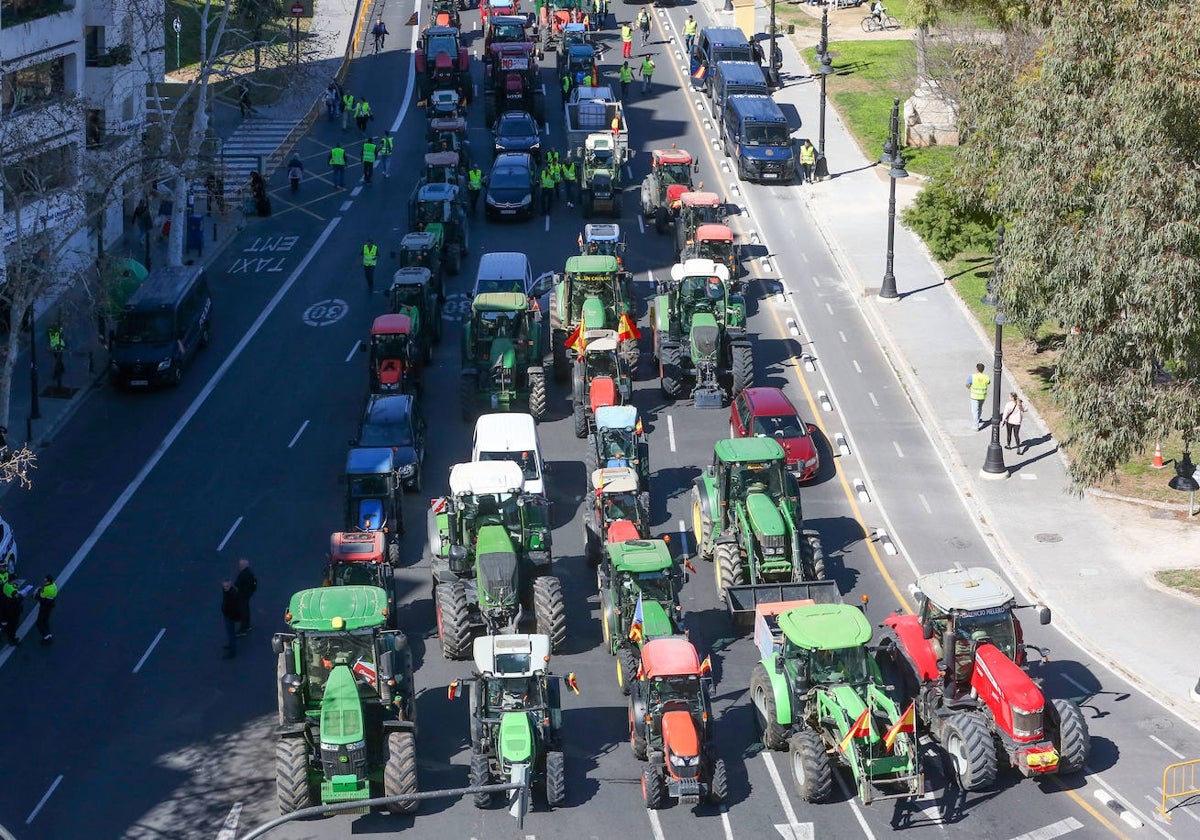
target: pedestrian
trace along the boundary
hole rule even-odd
[[[15,646],[20,646],[20,641],[16,635],[19,625],[22,612],[22,596],[9,571],[4,577],[3,584],[0,588],[0,621],[4,626],[4,634],[9,643]]]
[[[477,163],[473,163],[468,171],[468,182],[467,186],[470,211],[473,216],[475,214],[479,198],[483,185],[483,175],[481,169]]]
[[[684,25],[684,36],[686,52],[687,57],[691,55],[698,28],[698,24],[695,20],[693,15],[689,15]]]
[[[627,99],[629,86],[633,79],[633,74],[628,61],[624,61],[622,66],[619,71],[620,91],[620,98],[623,100]]]
[[[50,353],[54,360],[53,377],[57,391],[62,391],[62,379],[65,373],[65,364],[64,359],[67,349],[64,334],[64,329],[61,321],[57,321],[47,329],[47,335]]]
[[[632,57],[631,52],[632,48],[633,32],[632,28],[628,22],[621,23],[621,30],[622,52],[623,58],[628,59]]]
[[[561,166],[562,179],[565,186],[565,190],[568,208],[573,208],[575,197],[577,193],[577,176],[576,165],[573,159],[569,155],[566,163]]]
[[[224,622],[227,642],[223,649],[225,659],[232,659],[236,654],[236,634],[237,624],[240,619],[240,600],[237,590],[231,581],[227,579],[222,582],[222,590],[221,611]]]
[[[360,98],[355,105],[355,119],[358,130],[362,133],[366,133],[367,124],[373,117],[369,102],[364,98]]]
[[[556,199],[561,193],[561,187],[563,179],[563,165],[560,160],[558,151],[555,151],[553,160],[550,165],[550,173],[554,183],[553,192]]]
[[[53,576],[45,575],[43,584],[37,591],[35,596],[38,604],[38,610],[36,622],[36,626],[41,636],[41,645],[49,645],[53,643],[53,635],[50,625],[50,616],[55,606],[58,592]]]
[[[368,237],[365,242],[362,248],[362,263],[369,293],[373,293],[374,275],[378,257],[378,247],[374,242],[372,238]]]
[[[239,108],[241,117],[244,118],[253,114],[254,110],[252,106],[249,88],[246,83],[243,81],[239,83],[240,96],[239,94]]]
[[[637,19],[638,27],[641,33],[641,43],[644,47],[648,42],[651,25],[651,16],[644,5],[639,12]]]
[[[592,20],[594,28],[597,31],[603,28],[605,20],[604,0],[593,0],[592,8],[593,10]]]
[[[294,154],[287,165],[288,176],[292,193],[297,193],[304,170],[304,166],[298,155]]]
[[[367,184],[371,183],[376,157],[377,146],[374,141],[374,137],[368,137],[363,143],[361,156],[362,160],[363,174],[363,182]]]
[[[1016,392],[1011,392],[1009,400],[1002,411],[1002,422],[1006,429],[1006,449],[1014,449],[1014,439],[1017,455],[1022,454],[1022,443],[1020,437],[1020,429],[1025,409],[1024,404]]]
[[[345,151],[340,142],[335,141],[330,153],[329,164],[331,171],[332,178],[335,189],[339,190],[344,189],[345,155]]]
[[[561,82],[562,91],[564,99],[565,100],[569,94],[571,86],[571,78],[569,73],[565,73],[562,77]]]
[[[328,86],[324,94],[324,102],[326,109],[328,120],[333,123],[337,118],[339,107],[339,97],[335,83],[331,82]]]
[[[390,161],[394,148],[394,140],[390,130],[385,130],[380,140],[377,152],[378,159],[382,167],[382,171],[385,178],[390,178]]]
[[[376,54],[384,48],[386,37],[389,33],[381,15],[377,20],[372,29],[372,33],[374,40],[374,50]]]
[[[271,205],[267,194],[266,181],[259,172],[255,171],[251,173],[251,191],[257,215],[261,217],[267,217],[271,215]]]
[[[969,377],[965,384],[969,391],[974,428],[977,432],[982,426],[981,414],[991,380],[984,372],[985,368],[984,363],[977,363],[976,372]]]
[[[813,183],[814,179],[815,159],[815,149],[812,145],[810,140],[806,138],[800,150],[800,162],[802,170],[802,183]]]
[[[342,117],[341,126],[342,131],[346,131],[348,124],[348,119],[355,114],[356,100],[353,94],[348,91],[342,93],[341,102]]]
[[[554,192],[556,187],[556,183],[552,174],[549,161],[542,169],[540,176],[541,197],[543,214],[548,216],[553,205]]]
[[[240,626],[238,636],[246,636],[251,630],[252,618],[250,602],[257,589],[257,579],[247,558],[240,558],[238,562],[239,571],[234,581],[234,587],[238,594],[240,614]]]
[[[650,92],[655,65],[651,57],[647,54],[643,59],[639,72],[642,77],[643,81],[642,91],[645,96]]]

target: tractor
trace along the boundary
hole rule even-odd
[[[434,117],[429,119],[426,132],[427,152],[451,151],[459,153],[461,164],[468,167],[471,161],[470,148],[470,143],[467,137],[467,127],[465,117]]]
[[[683,193],[680,198],[680,206],[676,230],[676,259],[679,260],[684,251],[695,244],[697,231],[700,226],[711,224],[725,224],[726,210],[718,195],[711,192],[694,191]]]
[[[576,358],[572,375],[572,398],[574,430],[577,438],[585,438],[594,428],[595,411],[604,406],[623,405],[632,397],[632,382],[629,369],[625,360],[618,352],[617,333],[611,330],[589,330],[583,337],[585,348],[583,354]]]
[[[490,12],[483,16],[481,8],[481,27],[484,32],[483,61],[488,62],[495,53],[492,47],[504,44],[528,44],[532,49],[534,38],[529,32],[530,19],[513,11],[507,11],[502,14],[494,14]]]
[[[727,395],[731,400],[754,383],[753,349],[746,331],[746,308],[743,296],[731,290],[728,269],[710,260],[692,259],[672,267],[669,281],[661,284],[650,308],[654,353],[659,365],[661,391],[671,400],[684,396],[686,379],[694,383],[690,394],[697,409],[723,408]],[[730,392],[726,392],[723,382],[727,370],[730,382]]]
[[[597,212],[605,212],[618,219],[621,214],[621,195],[624,165],[629,158],[626,136],[616,137],[607,133],[597,133],[586,136],[584,146],[576,151],[581,163],[580,192],[582,213],[585,219]]]
[[[595,431],[589,436],[588,443],[590,469],[629,467],[636,471],[639,491],[646,494],[645,506],[648,510],[650,482],[649,445],[635,405],[601,406],[595,413]]]
[[[455,464],[450,473],[450,495],[434,500],[427,515],[428,553],[433,578],[437,625],[445,658],[460,659],[469,653],[472,634],[478,629],[490,634],[516,632],[532,611],[538,632],[549,636],[557,653],[566,639],[565,607],[559,578],[552,576],[552,564],[549,507],[544,498],[523,492],[524,474],[521,466],[511,460]]]
[[[1010,587],[993,571],[979,566],[923,575],[912,590],[917,602],[916,615],[891,615],[883,622],[893,635],[882,640],[877,657],[881,666],[891,668],[907,702],[914,702],[917,733],[927,734],[949,754],[962,789],[970,791],[987,790],[996,784],[999,755],[1024,776],[1079,773],[1091,752],[1088,725],[1076,702],[1061,697],[1046,701],[1040,682],[1027,673],[1026,649],[1034,649],[1045,662],[1047,651],[1025,644],[1021,625],[1013,613],[1020,607]],[[1039,624],[1050,623],[1049,607],[1038,606]]]
[[[411,649],[403,632],[385,629],[390,617],[388,594],[379,587],[348,585],[303,590],[292,595],[285,618],[291,632],[274,634],[271,645],[277,657],[279,728],[275,762],[278,805],[284,815],[318,804],[328,805],[417,793],[413,670]],[[392,813],[411,813],[417,809],[417,800],[390,804]]]
[[[581,255],[595,255],[612,256],[616,258],[619,268],[623,268],[627,244],[619,224],[613,223],[590,223],[585,225],[583,230],[579,236],[578,242]],[[627,294],[627,299],[632,296]]]
[[[532,43],[496,43],[490,48],[484,74],[485,122],[490,126],[499,115],[512,110],[527,112],[539,123],[545,120],[545,99],[541,84],[539,70]]]
[[[574,673],[563,677],[548,672],[552,643],[545,634],[525,635],[508,634],[477,638],[473,644],[474,674],[451,682],[447,695],[454,701],[464,682],[468,688],[472,755],[468,783],[474,788],[496,783],[524,781],[541,789],[549,807],[561,807],[566,801],[566,778],[562,738],[561,681],[578,694]],[[493,796],[489,793],[474,793],[473,806],[482,809],[491,806]]]
[[[396,629],[393,606],[394,588],[394,566],[386,560],[387,550],[384,534],[378,532],[334,532],[330,538],[330,548],[323,585],[334,586],[356,585],[377,587],[384,590],[387,595],[389,629]]]
[[[550,321],[555,379],[567,382],[575,359],[580,356],[584,334],[607,329],[619,338],[621,355],[629,370],[636,370],[640,357],[636,328],[637,312],[632,293],[632,274],[622,269],[615,256],[589,256],[568,257],[563,275],[556,278],[550,306]]]
[[[432,362],[433,346],[441,341],[443,327],[442,308],[435,290],[431,272],[425,268],[401,268],[395,272],[389,292],[390,311],[408,317],[410,324],[409,340],[413,348],[413,358],[421,361],[422,365],[428,365]]]
[[[673,147],[668,150],[653,150],[651,169],[641,184],[641,215],[646,218],[653,218],[656,232],[661,235],[666,233],[671,220],[678,217],[682,195],[693,190],[692,174],[699,171],[699,165],[687,151]]]
[[[415,71],[417,75],[419,99],[429,100],[436,90],[454,90],[467,103],[471,94],[470,57],[468,49],[462,44],[459,30],[452,26],[432,26],[425,29],[420,35],[415,57]]]
[[[463,204],[459,186],[444,184],[429,184],[419,187],[414,193],[409,203],[410,229],[433,234],[436,238],[442,259],[450,275],[456,275],[461,271],[462,258],[468,253],[468,227],[466,210]]]
[[[402,498],[404,493],[403,478],[395,468],[392,449],[383,447],[353,447],[348,452],[345,470],[345,480],[347,487],[345,522],[345,531],[378,532],[384,534],[387,541],[387,557],[390,564],[399,564],[400,538],[404,531]]]
[[[461,30],[460,7],[460,0],[431,0],[430,17],[433,26],[441,28],[447,27]]]
[[[581,46],[590,48],[594,54],[595,47],[591,34],[582,24],[572,22],[564,25],[561,39],[558,43],[555,53],[556,69],[556,74],[560,79],[568,69],[570,51],[573,46]],[[589,72],[595,69],[594,66],[585,67],[577,66],[575,70],[585,70]],[[574,79],[573,71],[570,78]],[[599,77],[593,76],[593,80]]]
[[[711,728],[713,717],[709,692],[710,684],[708,659],[701,663],[693,645],[683,637],[667,637],[650,640],[642,647],[640,665],[631,684],[629,713],[630,743],[635,757],[647,762],[642,771],[642,789],[645,807],[655,810],[665,807],[669,798],[684,804],[698,804],[702,799],[719,806],[728,796],[727,772],[723,759],[716,757]]]
[[[727,268],[731,282],[740,295],[743,285],[740,281],[742,270],[732,230],[725,224],[702,224],[697,228],[690,244],[683,248],[679,255],[679,262],[685,262],[694,259],[710,260]]]
[[[692,484],[693,529],[699,555],[714,562],[718,595],[725,601],[735,622],[752,619],[755,603],[781,591],[777,584],[825,579],[824,556],[818,532],[804,529],[798,482],[786,468],[786,455],[774,438],[719,439],[714,446],[714,461]]]
[[[369,343],[360,346],[361,351],[369,353],[369,392],[373,394],[392,393],[416,393],[420,387],[420,374],[421,362],[414,342],[411,338],[412,326],[411,318],[404,314],[384,314],[376,317],[373,321]]]
[[[809,803],[828,801],[834,791],[833,765],[848,767],[864,805],[877,800],[918,798],[925,792],[918,745],[908,708],[889,685],[867,646],[873,631],[861,608],[838,602],[836,582],[822,581],[809,584],[814,589],[827,589],[808,601],[757,607],[754,634],[762,657],[751,674],[750,691],[763,746],[773,750],[788,750],[796,794]]]
[[[590,476],[591,493],[585,497],[583,531],[585,554],[590,565],[595,566],[601,562],[605,544],[621,543],[627,540],[649,538],[649,493],[639,492],[637,473],[628,466],[595,470]]]
[[[448,87],[435,89],[424,103],[425,113],[428,121],[442,120],[465,119],[467,112],[467,100],[461,90]]]
[[[544,333],[540,310],[531,310],[528,298],[520,292],[491,292],[478,295],[471,303],[471,316],[463,333],[462,364],[460,387],[462,417],[465,422],[472,422],[483,407],[488,411],[527,411],[538,421],[545,416],[547,404],[546,382],[543,364]]]
[[[418,182],[418,187],[425,184],[438,183],[450,184],[461,188],[465,187],[468,167],[456,151],[437,151],[425,153],[424,158],[424,168],[422,177]]]
[[[637,676],[642,645],[654,639],[684,634],[683,609],[678,598],[685,577],[671,555],[667,541],[656,539],[632,539],[606,546],[607,561],[597,570],[604,646],[616,657],[618,682],[626,696]]]
[[[599,77],[595,46],[590,42],[590,37],[581,24],[568,24],[556,54],[558,79],[566,76],[570,87],[582,86],[589,87],[597,86]]]
[[[585,15],[584,0],[546,0],[539,10],[539,23],[538,30],[543,54],[555,50],[562,39],[565,27],[570,23],[582,23]]]
[[[445,298],[440,238],[436,233],[425,231],[408,232],[402,237],[397,251],[392,255],[400,269],[423,269],[428,271],[431,283],[439,302],[444,302]]]

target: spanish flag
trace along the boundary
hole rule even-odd
[[[692,563],[690,558],[685,558],[683,564],[689,573],[693,574],[697,573],[696,567]]]
[[[447,690],[447,695],[449,700],[454,700],[456,696],[460,684],[459,680],[456,679],[449,684]]]
[[[566,684],[576,696],[580,693],[575,672],[569,672],[565,680]]]
[[[711,655],[707,655],[701,662],[699,668],[699,672],[701,676],[711,673],[712,668]]]
[[[850,728],[845,737],[838,746],[842,752],[846,752],[853,738],[865,738],[870,736],[869,709],[865,709]]]
[[[641,338],[641,333],[636,324],[627,312],[621,315],[618,326],[618,332],[617,337],[620,342],[631,338],[636,340]]]
[[[636,435],[640,437],[644,435],[644,430],[641,418],[639,417],[636,422],[635,428],[634,430]]]
[[[897,736],[901,733],[915,733],[915,702],[909,706],[899,718],[894,725],[889,728],[884,737],[884,742],[887,749],[891,749]]]
[[[640,644],[644,637],[643,627],[644,621],[643,602],[641,593],[639,593],[634,612],[632,621],[629,632],[629,638],[636,644]]]
[[[584,352],[586,345],[583,335],[583,323],[582,320],[572,333],[567,338],[565,344],[567,348],[575,351],[580,354]]]

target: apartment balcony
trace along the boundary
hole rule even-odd
[[[40,3],[16,3],[3,2],[0,11],[0,43],[6,62],[25,56],[81,40],[82,30],[78,12],[73,3],[69,4],[47,0]]]

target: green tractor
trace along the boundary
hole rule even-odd
[[[436,248],[450,275],[456,275],[461,271],[462,259],[468,252],[468,226],[467,215],[460,188],[456,185],[444,183],[431,183],[419,187],[413,194],[409,203],[409,231],[419,231],[431,234],[435,237]]]
[[[285,618],[292,632],[275,634],[271,643],[278,658],[279,739],[276,750],[277,799],[282,815],[318,804],[328,805],[417,792],[413,672],[411,652],[403,632],[386,629],[390,613],[387,593],[379,587],[350,585],[301,590],[292,596]],[[389,805],[394,814],[416,811],[416,800]]]
[[[410,268],[425,269],[429,271],[432,286],[440,303],[445,301],[444,282],[442,267],[441,245],[440,238],[433,233],[422,231],[413,231],[405,234],[401,239],[398,251],[391,253],[400,269]]]
[[[566,801],[566,778],[562,738],[561,679],[577,694],[579,690],[573,673],[562,677],[547,672],[552,643],[546,635],[508,635],[483,636],[474,641],[473,654],[475,673],[470,677],[453,680],[447,694],[453,700],[463,682],[469,684],[470,732],[472,751],[469,780],[472,787],[525,780],[541,789],[549,807],[561,807]],[[476,808],[487,808],[492,802],[492,793],[475,793],[472,800]]]
[[[488,411],[527,411],[538,421],[545,416],[547,404],[546,382],[543,364],[544,332],[540,310],[530,309],[529,300],[524,294],[516,292],[491,292],[478,295],[472,302],[472,312],[463,334],[462,371],[460,381],[461,411],[464,422],[472,422],[483,407]]]
[[[436,293],[431,271],[426,268],[402,268],[395,272],[389,292],[389,308],[392,313],[406,315],[410,320],[410,342],[414,349],[414,357],[420,359],[426,366],[432,362],[433,346],[441,342],[443,330],[442,306]]]
[[[616,256],[584,255],[567,258],[563,274],[556,278],[550,306],[554,374],[557,381],[566,382],[569,378],[574,358],[580,355],[583,341],[571,342],[572,337],[582,338],[587,332],[595,330],[611,330],[617,333],[636,333],[637,309],[632,293],[632,274],[623,270]],[[631,372],[636,370],[640,355],[636,335],[620,335],[620,354]],[[628,321],[623,331],[622,320]]]
[[[746,304],[742,295],[731,290],[728,268],[711,260],[690,259],[672,267],[670,280],[662,284],[651,305],[650,313],[655,357],[659,364],[661,389],[666,398],[677,399],[684,395],[685,379],[694,381],[691,395],[697,408],[723,408],[727,394],[721,381],[728,370],[731,381],[730,400],[754,384],[753,349],[746,331]]]
[[[621,195],[624,167],[630,158],[627,134],[617,138],[607,133],[588,134],[585,140],[585,145],[576,151],[581,164],[581,205],[584,218],[588,218],[597,212],[605,212],[618,219],[621,214]]]
[[[889,685],[868,648],[873,629],[860,608],[846,603],[796,603],[779,614],[760,605],[756,620],[756,640],[764,657],[751,673],[750,692],[763,745],[772,750],[788,750],[795,790],[807,803],[828,801],[834,789],[833,767],[836,762],[848,768],[855,781],[859,797],[867,805],[876,800],[914,798],[923,796],[923,779],[913,717]],[[830,583],[831,594],[836,597],[836,584]]]
[[[607,560],[597,571],[603,636],[606,649],[616,657],[618,683],[627,696],[637,673],[643,644],[653,639],[684,634],[683,609],[678,598],[684,579],[679,567],[673,560],[667,543],[660,539],[634,539],[607,544]]]
[[[450,496],[434,499],[427,515],[427,553],[433,578],[438,633],[446,659],[463,659],[469,654],[472,637],[477,630],[491,634],[516,632],[531,614],[538,631],[551,639],[555,652],[561,650],[566,638],[565,606],[559,578],[552,576],[550,510],[544,498],[523,493],[524,474],[520,465],[512,461],[489,461],[454,465],[450,474]]]
[[[714,560],[717,590],[736,622],[751,619],[757,602],[780,600],[781,584],[824,579],[825,573],[824,556],[818,532],[804,528],[798,481],[787,469],[784,450],[773,438],[756,437],[718,440],[715,445],[713,463],[693,483],[693,528],[699,554],[706,560]]]

